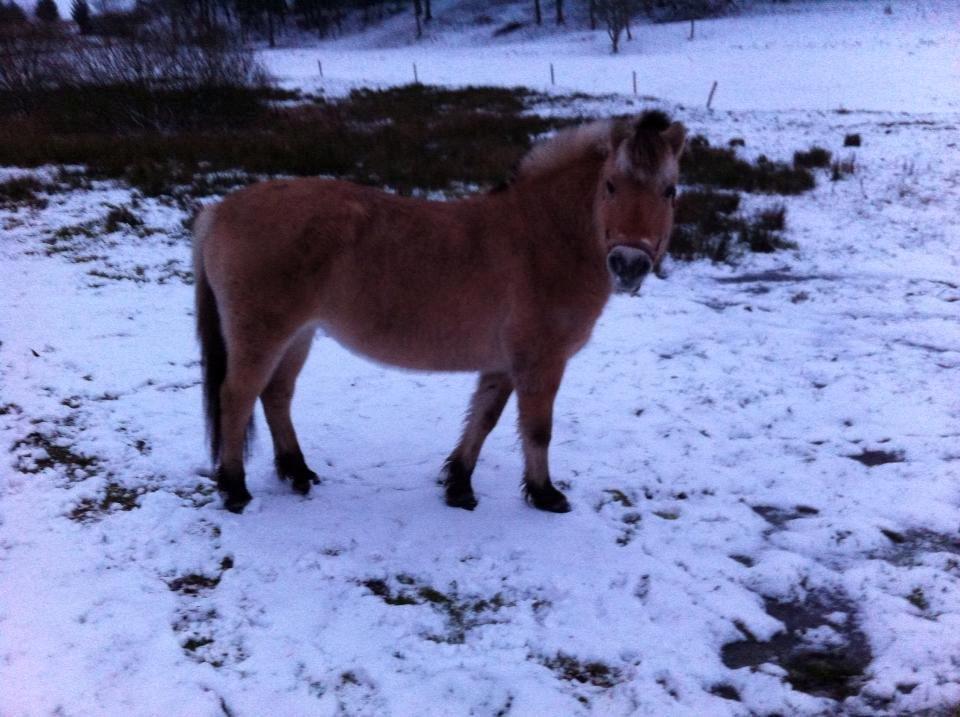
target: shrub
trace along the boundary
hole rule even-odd
[[[821,147],[816,146],[806,151],[798,151],[794,153],[793,160],[794,166],[800,168],[823,168],[829,166],[832,155],[831,152]]]
[[[787,195],[798,194],[813,188],[815,184],[814,178],[808,169],[771,161],[762,156],[753,164],[737,156],[735,149],[731,147],[712,147],[703,136],[695,136],[689,141],[687,151],[681,164],[681,177],[684,184],[707,185],[725,189],[739,189],[744,191]]]
[[[843,160],[835,160],[831,165],[831,181],[838,181],[842,179],[846,176],[854,174],[856,170],[855,160],[852,156]]]
[[[34,129],[50,132],[103,132],[135,129],[168,130],[194,126],[218,126],[246,121],[263,110],[267,77],[250,52],[217,37],[182,38],[170,32],[143,31],[133,37],[91,41],[54,30],[30,28],[0,35],[0,122],[6,124],[17,118],[26,118]]]
[[[675,217],[675,227],[670,246],[670,255],[679,260],[689,261],[704,257],[715,262],[729,261],[739,252],[769,252],[794,246],[781,235],[785,225],[785,206],[779,205],[748,215],[739,214],[740,198],[736,193],[707,190],[689,190],[681,194]]]
[[[846,147],[861,147],[861,135],[857,133],[845,135],[843,146]]]

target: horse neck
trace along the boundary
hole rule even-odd
[[[582,250],[599,246],[594,219],[595,194],[603,159],[598,157],[594,160],[578,162],[539,177],[530,178],[516,184],[516,192],[524,212],[529,220],[539,225],[542,233],[556,238],[583,245]]]

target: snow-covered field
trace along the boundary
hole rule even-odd
[[[433,479],[457,437],[473,377],[402,373],[372,365],[319,338],[301,380],[294,411],[308,458],[325,480],[304,500],[275,479],[264,429],[247,470],[255,500],[241,517],[222,510],[206,470],[184,211],[110,183],[50,195],[47,208],[0,208],[0,447],[0,715],[262,715],[542,715],[953,714],[960,702],[960,328],[960,159],[960,95],[956,84],[939,87],[941,103],[897,74],[875,106],[839,82],[823,97],[801,76],[797,104],[764,103],[764,75],[742,76],[744,104],[734,111],[675,110],[678,117],[713,140],[746,139],[745,154],[784,158],[815,143],[855,160],[857,173],[786,201],[788,232],[798,251],[746,258],[736,266],[674,265],[666,281],[651,280],[640,298],[614,298],[589,344],[570,366],[557,403],[552,463],[575,507],[570,515],[545,515],[523,504],[513,404],[489,440],[474,478],[481,505],[472,513],[447,508]],[[329,81],[332,92],[356,81],[391,82],[376,71],[380,50],[352,50],[353,74]],[[145,225],[103,232],[110,206],[130,206]],[[917,19],[916,37],[943,51],[957,33]],[[865,2],[834,19],[850,32],[879,7]],[[780,14],[716,26],[716,52],[723,54],[722,28],[786,23]],[[864,20],[859,41],[875,50],[896,45]],[[702,80],[693,63],[671,69],[680,88]],[[426,56],[442,67],[453,50],[440,42]],[[516,66],[549,57],[530,44]],[[657,88],[665,106],[693,101]],[[520,82],[517,76],[492,73],[475,81]],[[840,146],[853,131],[864,138],[859,149]],[[908,9],[934,6],[893,4],[899,22]],[[624,97],[608,100],[610,112],[627,108]],[[838,105],[887,111],[832,112]],[[808,38],[814,68],[822,46]]]
[[[382,30],[310,47],[264,51],[266,65],[284,84],[336,92],[347,86],[412,82],[415,63],[419,80],[425,83],[519,85],[549,90],[551,63],[557,90],[631,94],[636,71],[638,94],[666,98],[683,106],[704,107],[714,80],[718,85],[712,105],[717,110],[837,110],[960,111],[960,4],[952,0],[921,0],[883,2],[872,0],[827,0],[759,6],[756,13],[697,22],[695,40],[688,41],[689,23],[635,26],[633,41],[624,40],[620,54],[612,55],[605,31],[558,32],[548,21],[540,31],[530,27],[497,39],[492,33],[512,20],[529,22],[530,3],[512,4],[459,1],[475,10],[444,13],[422,41],[414,42],[412,19],[404,14],[393,19]],[[489,24],[462,28],[455,20],[489,17]],[[324,79],[320,80],[318,62],[322,62]]]

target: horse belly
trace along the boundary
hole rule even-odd
[[[326,333],[350,350],[384,364],[415,370],[434,371],[481,371],[503,369],[506,363],[501,346],[500,328],[503,323],[494,311],[471,311],[464,305],[471,302],[437,301],[427,293],[414,306],[404,302],[357,302],[338,311],[325,311],[320,322]]]

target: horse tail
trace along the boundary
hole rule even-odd
[[[193,261],[195,288],[195,310],[197,335],[200,342],[206,434],[212,459],[215,464],[219,456],[222,436],[221,427],[221,388],[225,379],[227,367],[227,349],[222,332],[220,315],[215,297],[206,275],[203,260],[202,245],[212,229],[216,208],[209,205],[200,212],[193,224]]]

